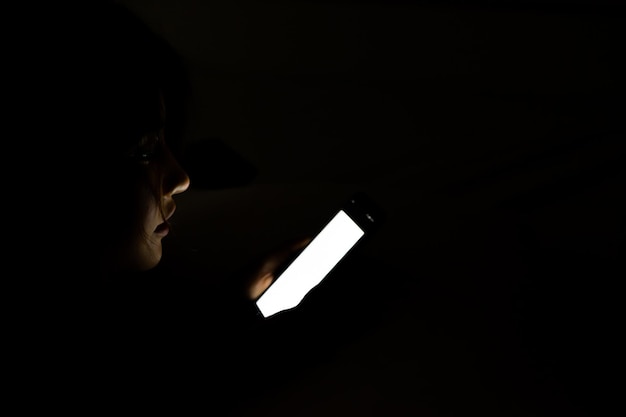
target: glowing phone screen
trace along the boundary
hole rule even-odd
[[[348,252],[364,234],[363,230],[341,209],[323,229],[308,245],[283,273],[282,273],[256,302],[258,308],[264,317],[268,317],[282,311],[295,307],[302,301],[306,294],[321,282],[333,268]]]

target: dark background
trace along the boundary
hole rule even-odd
[[[624,276],[624,73],[624,11],[617,1],[258,1],[122,0],[175,48],[188,71],[191,88],[185,135],[189,145],[184,163],[191,176],[192,188],[180,196],[168,253],[195,275],[226,276],[245,261],[297,235],[312,233],[354,191],[364,190],[388,212],[386,224],[327,284],[326,293],[307,300],[308,323],[333,324],[317,334],[321,360],[248,404],[242,399],[240,415],[443,416],[481,415],[508,416],[602,415],[617,392],[617,337],[623,328],[616,316],[621,302],[618,284]]]

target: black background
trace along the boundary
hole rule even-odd
[[[348,194],[362,189],[383,206],[389,216],[384,228],[355,254],[302,309],[302,324],[287,326],[320,358],[293,363],[303,371],[249,403],[242,399],[239,415],[480,416],[601,415],[616,394],[617,340],[622,327],[617,315],[621,301],[619,284],[624,275],[624,28],[624,12],[618,2],[586,1],[295,1],[218,2],[122,0],[174,46],[189,69],[191,89],[186,134],[189,144],[185,162],[193,187],[180,197],[168,254],[195,274],[227,274],[241,262],[287,239],[316,229]]]

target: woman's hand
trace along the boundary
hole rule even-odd
[[[261,260],[260,265],[253,273],[246,286],[246,292],[249,299],[255,300],[269,287],[276,277],[276,273],[286,262],[291,260],[304,249],[304,248],[312,239],[308,237],[306,238],[300,238],[283,245],[271,253]]]

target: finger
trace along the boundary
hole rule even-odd
[[[311,237],[307,237],[299,240],[292,244],[291,249],[292,251],[296,251],[305,247],[311,242],[312,238]]]
[[[273,273],[267,272],[255,280],[249,288],[248,291],[248,295],[250,299],[254,300],[257,298],[270,286],[274,279]]]

